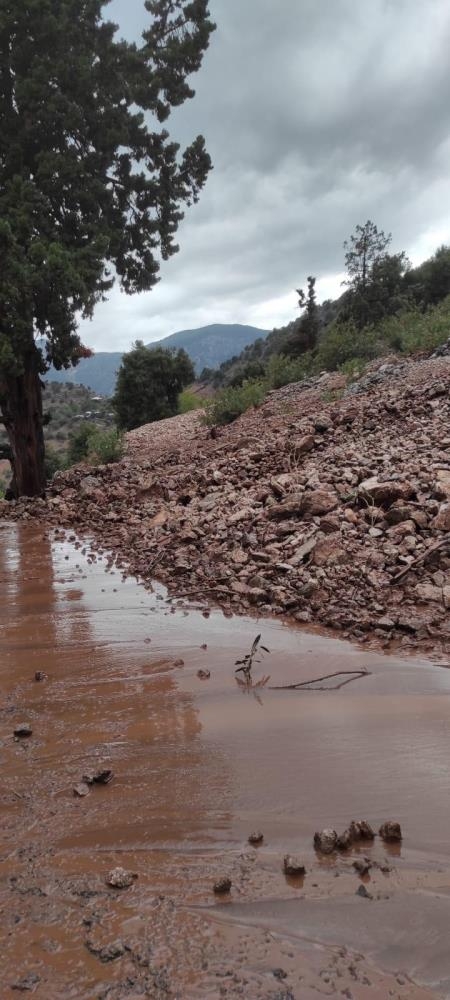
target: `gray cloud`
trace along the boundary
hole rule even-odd
[[[430,253],[439,241],[450,240],[450,210],[447,206],[450,159],[450,74],[447,69],[450,46],[450,6],[445,0],[394,0],[277,0],[211,0],[210,7],[218,26],[199,74],[195,78],[196,97],[172,116],[170,127],[175,138],[185,145],[199,132],[204,133],[215,166],[199,204],[188,212],[179,232],[180,253],[163,266],[161,282],[152,293],[129,299],[115,289],[108,302],[98,307],[92,324],[83,324],[83,339],[99,349],[127,348],[134,339],[152,340],[180,329],[217,321],[252,322],[269,327],[289,321],[296,313],[296,298],[292,291],[310,272],[317,274],[324,296],[338,290],[343,261],[342,242],[360,222],[372,217],[378,226],[393,233],[395,249],[407,249],[416,260]],[[107,11],[127,37],[137,37],[147,18],[142,0],[113,0]]]

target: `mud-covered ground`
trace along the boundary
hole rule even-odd
[[[361,642],[374,641],[387,650],[417,651],[436,657],[448,655],[450,639],[450,355],[438,358],[376,362],[360,381],[347,386],[342,375],[328,375],[273,392],[263,404],[213,436],[196,412],[137,429],[128,436],[128,450],[124,461],[104,468],[79,467],[56,477],[43,501],[0,503],[0,516],[60,525],[94,535],[98,545],[117,554],[130,572],[149,583],[157,576],[178,599],[243,612],[289,617],[293,622],[329,628]]]
[[[148,591],[70,534],[4,521],[0,528],[1,755],[0,918],[2,999],[25,994],[48,1000],[132,1000],[139,998],[293,1000],[345,997],[349,1000],[420,999],[450,995],[449,920],[450,916],[449,777],[450,672],[428,661],[385,656],[276,622],[197,612],[178,606],[161,587]],[[380,840],[325,858],[314,853],[313,831],[329,825],[342,830],[352,819],[366,818],[375,828],[391,817],[402,823],[403,843],[390,846]],[[257,629],[269,651],[253,669],[254,682],[270,675],[265,686],[248,689],[235,683],[235,661],[249,650]],[[279,690],[280,686],[362,667],[368,674],[341,688],[322,690]],[[86,796],[73,794],[85,774],[101,769],[114,771],[109,784],[89,786]],[[108,873],[119,865],[135,876],[129,888],[116,890],[107,884]],[[293,853],[305,864],[306,876],[296,880],[283,875],[283,857]],[[231,893],[219,900],[212,891],[215,880],[225,876],[232,880]],[[375,864],[362,880],[352,863],[366,856]],[[265,834],[261,847],[250,847],[247,836],[257,828]],[[32,735],[14,738],[14,729],[27,724]],[[210,671],[209,679],[201,680],[198,670]]]

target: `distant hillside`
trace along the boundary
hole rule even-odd
[[[87,359],[82,359],[76,367],[65,370],[57,371],[51,367],[46,376],[46,380],[55,383],[70,383],[74,385],[82,385],[101,395],[111,396],[114,390],[117,371],[121,364],[122,352],[100,352]]]
[[[213,324],[199,329],[180,331],[154,344],[148,346],[160,346],[172,348],[183,348],[189,355],[195,366],[197,375],[201,372],[203,368],[217,368],[225,361],[241,353],[244,348],[259,338],[265,338],[269,331],[259,329],[254,327],[237,324],[228,325],[224,324]]]
[[[191,358],[195,366],[197,375],[204,367],[216,369],[224,362],[240,354],[245,347],[259,338],[265,338],[269,332],[255,327],[236,324],[214,324],[199,329],[180,331],[160,341],[149,344],[150,348],[158,346],[177,349],[184,348]],[[76,368],[60,371],[52,369],[48,372],[47,379],[53,382],[78,384],[89,387],[97,393],[107,396],[113,395],[117,371],[120,366],[122,353],[118,352],[100,352],[88,359],[82,359]]]

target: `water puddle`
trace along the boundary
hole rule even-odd
[[[450,671],[421,659],[399,660],[273,622],[182,610],[158,586],[151,592],[122,576],[109,560],[67,534],[51,535],[27,526],[3,525],[0,530],[1,821],[0,880],[3,998],[24,990],[47,1000],[134,1000],[140,996],[194,998],[245,997],[305,1000],[334,994],[366,1000],[388,997],[426,998],[431,988],[450,996],[450,959],[445,938],[450,912],[450,771]],[[367,818],[374,827],[392,816],[405,830],[402,847],[389,850],[379,841],[361,851],[391,871],[374,868],[366,883],[371,900],[354,895],[361,884],[351,865],[356,855],[319,860],[312,847],[313,830],[326,826],[346,827],[351,819]],[[249,691],[235,683],[235,662],[248,653],[257,632],[270,651],[253,669],[255,679],[271,675],[266,686]],[[272,690],[330,673],[362,668],[369,674],[340,689],[325,691]],[[73,791],[86,773],[111,768],[114,780],[78,798]],[[138,875],[131,888],[120,892],[105,885],[107,872],[119,865]],[[301,883],[284,878],[281,864],[286,853],[302,856],[308,873]],[[233,880],[231,894],[221,901],[211,892],[215,880],[225,874]],[[262,829],[265,842],[256,850],[247,843],[253,829]],[[24,722],[33,729],[30,738],[14,739],[13,731]]]

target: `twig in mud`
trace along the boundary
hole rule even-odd
[[[370,672],[363,668],[359,670],[349,671],[337,671],[327,675],[320,677],[292,684],[275,686],[271,685],[269,690],[298,690],[304,688],[311,690],[337,690],[351,682],[360,678],[370,676]],[[348,678],[332,687],[323,688],[315,686],[322,682],[333,678],[345,676]]]
[[[206,594],[218,594],[224,598],[229,599],[228,595],[224,594],[220,588],[216,587],[205,587],[199,589],[181,593],[177,593],[177,598],[189,598],[193,597],[202,596]]]
[[[259,650],[269,653],[270,651],[265,647],[260,644],[261,635],[259,634],[254,640],[249,654],[248,654],[241,660],[236,661],[235,666],[239,668],[234,672],[237,673],[241,672],[244,673],[247,683],[251,682],[251,672],[254,659]],[[255,662],[261,662],[259,659]]]
[[[250,679],[245,681],[237,677],[235,679],[237,683],[241,688],[245,688],[246,691],[254,691],[263,687],[265,687],[270,679],[270,675],[265,675],[259,680],[254,682]]]
[[[401,579],[415,566],[426,560],[431,555],[435,552],[447,546],[450,546],[450,542],[448,538],[444,538],[429,547],[417,557],[406,567],[393,577],[392,576],[391,583],[396,583]]]

